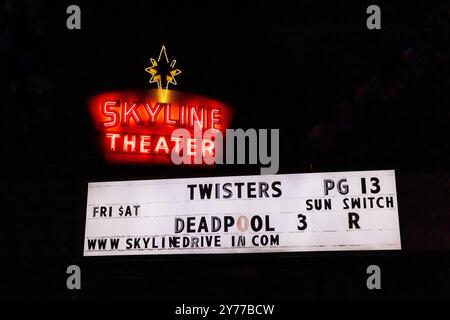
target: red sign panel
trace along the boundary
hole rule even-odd
[[[188,130],[194,138],[194,126],[204,131],[211,129],[220,131],[223,135],[230,124],[232,115],[232,109],[219,101],[204,97],[171,90],[167,90],[166,103],[160,102],[160,90],[153,90],[109,92],[94,97],[89,100],[90,111],[96,126],[101,135],[101,143],[107,160],[116,163],[154,163],[167,164],[171,163],[171,150],[179,150],[183,142],[180,138],[172,137],[173,130],[182,128]],[[196,153],[214,152],[214,141],[199,140],[193,138],[189,143],[189,150],[192,156]]]

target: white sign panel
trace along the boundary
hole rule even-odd
[[[401,248],[395,177],[395,171],[376,171],[246,176],[88,183],[88,191],[84,256],[121,255],[190,254],[324,251],[363,250],[397,250]]]

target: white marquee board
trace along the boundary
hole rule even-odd
[[[394,170],[376,171],[296,174],[199,178],[88,183],[84,256],[123,255],[194,254],[324,251],[365,250],[397,250],[401,248],[395,177]]]

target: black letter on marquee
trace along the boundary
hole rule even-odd
[[[298,215],[299,223],[301,223],[301,225],[298,225],[297,228],[299,231],[302,231],[306,229],[307,228],[306,217],[305,215],[299,214]]]
[[[328,195],[329,191],[333,189],[335,185],[334,181],[330,179],[325,179],[324,182],[324,194],[327,195]]]
[[[179,233],[183,231],[184,229],[184,220],[181,218],[175,218],[175,233]]]
[[[230,216],[225,216],[224,221],[224,231],[227,232],[232,225],[233,227],[235,220],[234,222],[234,218]]]
[[[350,212],[348,213],[349,229],[353,229],[353,228],[355,225],[356,229],[360,229],[360,227],[358,223],[359,219],[359,215],[355,212]]]
[[[273,191],[275,191],[276,192],[271,195],[275,198],[281,197],[280,196],[282,195],[282,191],[278,186],[282,187],[281,186],[281,182],[280,181],[276,181],[272,183],[272,187]]]
[[[190,190],[190,200],[193,200],[194,198],[194,189],[198,186],[196,185],[187,185],[187,186]]]

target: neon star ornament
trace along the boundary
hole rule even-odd
[[[175,59],[170,62],[168,58],[165,46],[163,45],[161,48],[158,59],[150,58],[151,67],[144,68],[146,72],[150,73],[151,77],[148,83],[157,83],[158,88],[160,93],[159,95],[162,103],[167,103],[167,95],[169,84],[178,85],[175,77],[181,73],[180,69],[175,68],[176,63]]]

